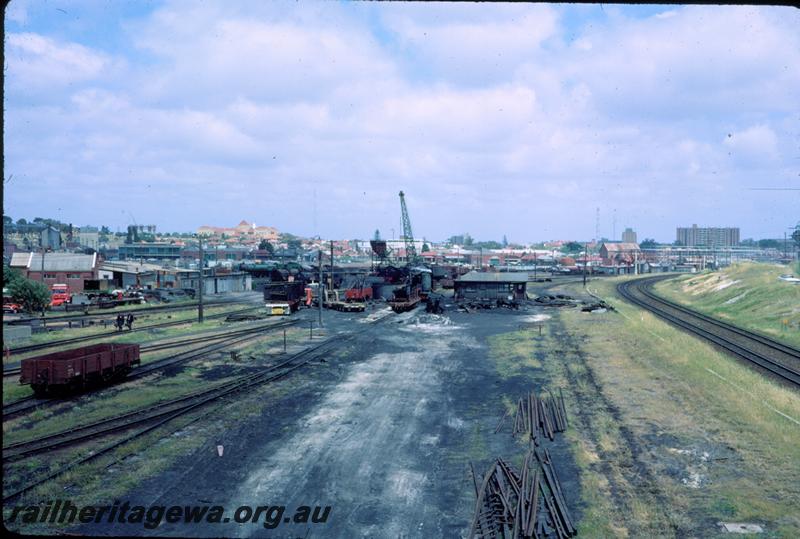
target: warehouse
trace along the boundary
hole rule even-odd
[[[44,253],[22,252],[24,253],[14,253],[10,262],[10,267],[20,270],[24,276],[32,280],[41,282],[49,287],[55,284],[64,284],[68,285],[70,292],[81,292],[88,288],[92,289],[98,278],[98,263],[97,254],[49,253]]]
[[[472,271],[460,277],[454,284],[456,300],[486,300],[517,301],[526,299],[526,284],[528,280],[528,274],[521,272],[507,272],[501,273]]]

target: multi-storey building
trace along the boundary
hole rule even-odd
[[[634,230],[630,228],[626,228],[622,234],[622,243],[637,243],[637,235]]]
[[[740,229],[736,227],[712,228],[698,227],[695,223],[690,227],[677,227],[677,242],[683,246],[726,247],[737,246],[740,241]]]

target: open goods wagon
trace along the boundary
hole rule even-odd
[[[20,384],[29,384],[36,393],[41,394],[76,391],[94,385],[104,384],[125,377],[135,365],[140,363],[140,350],[138,344],[116,343],[102,343],[24,359],[21,362],[21,371]]]

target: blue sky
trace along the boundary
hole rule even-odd
[[[753,187],[800,188],[800,46],[798,10],[781,7],[727,6],[628,6],[551,4],[295,3],[160,1],[11,1],[6,12],[4,213],[13,217],[52,216],[76,224],[156,223],[161,230],[193,230],[203,224],[227,226],[244,219],[299,234],[366,239],[377,227],[387,236],[400,229],[397,191],[405,190],[416,234],[435,240],[465,231],[480,239],[533,240],[594,237],[596,208],[600,208],[600,235],[608,237],[631,225],[641,237],[673,241],[676,225],[740,226],[743,237],[779,237],[800,219],[800,191],[753,191]]]

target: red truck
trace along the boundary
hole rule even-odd
[[[49,394],[74,391],[124,378],[131,371],[132,367],[140,363],[140,350],[138,344],[118,343],[102,343],[24,359],[21,362],[20,384],[30,384],[36,394]]]
[[[50,306],[55,307],[60,306],[70,301],[70,295],[68,285],[64,284],[53,284],[51,287],[51,301]]]

